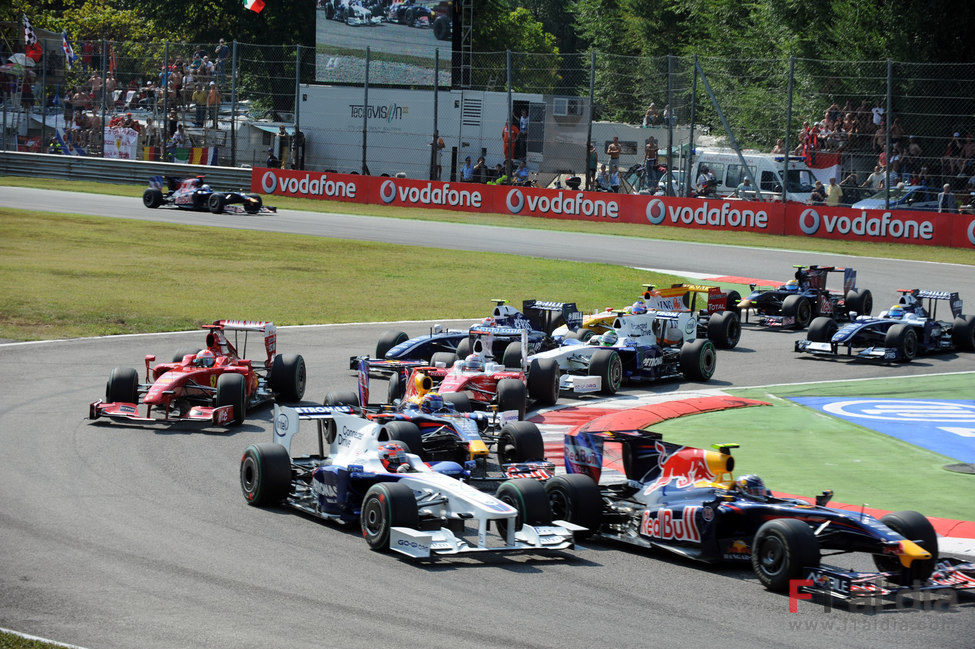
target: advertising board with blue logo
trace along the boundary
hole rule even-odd
[[[966,463],[975,463],[975,400],[866,399],[827,397],[794,397],[789,400],[825,413]]]

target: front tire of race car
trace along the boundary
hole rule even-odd
[[[379,434],[379,441],[398,441],[403,443],[407,448],[408,452],[423,457],[422,436],[419,428],[415,423],[404,421],[392,421],[384,425]]]
[[[517,410],[518,414],[518,419],[523,421],[526,411],[526,390],[525,385],[520,379],[500,379],[497,385],[497,400],[499,411]]]
[[[782,304],[781,311],[782,315],[788,317],[790,316],[794,318],[793,329],[801,330],[807,327],[811,321],[813,312],[811,303],[808,298],[798,295],[791,295],[786,297]]]
[[[465,336],[457,345],[456,352],[457,358],[463,360],[472,353],[472,345],[471,341],[469,337]]]
[[[741,313],[741,309],[738,305],[741,300],[741,295],[736,291],[732,290],[727,293],[725,309],[726,311],[735,313],[740,319]]]
[[[807,332],[807,340],[814,342],[830,342],[833,336],[838,330],[838,326],[835,320],[829,317],[816,317],[811,323]]]
[[[895,324],[888,329],[885,336],[885,347],[897,349],[901,361],[910,362],[916,357],[918,344],[917,333],[914,327],[906,324]]]
[[[132,368],[117,367],[112,370],[106,385],[106,403],[113,403],[119,402],[123,403],[138,403],[138,387],[139,383],[138,374],[136,370]]]
[[[454,393],[443,393],[441,396],[445,404],[452,404],[457,412],[464,413],[468,413],[473,412],[473,410],[469,396],[464,392],[458,392]]]
[[[540,406],[546,407],[555,405],[560,394],[559,367],[556,361],[552,359],[543,358],[534,360],[530,364],[527,380],[529,396]]]
[[[496,492],[495,497],[518,511],[515,521],[516,530],[520,530],[523,525],[550,525],[552,520],[548,497],[544,488],[540,482],[530,478],[520,478],[503,482]],[[497,530],[503,539],[507,539],[507,520],[496,520]]]
[[[245,212],[249,214],[258,214],[263,205],[261,196],[256,194],[247,194],[245,198],[253,199],[249,201],[245,200],[244,207]]]
[[[741,323],[738,315],[731,311],[724,311],[712,315],[708,321],[708,338],[713,342],[716,347],[724,349],[731,349],[737,346],[741,336]]]
[[[274,356],[271,367],[270,378],[271,387],[278,395],[280,400],[284,402],[299,402],[303,397],[306,385],[306,366],[302,355],[279,355]]]
[[[451,36],[451,21],[447,16],[444,15],[437,17],[433,24],[433,31],[435,39],[443,41],[450,40]]]
[[[177,351],[174,355],[172,361],[174,363],[181,363],[186,355],[196,355],[200,350],[197,348],[182,348]]]
[[[682,373],[687,380],[708,381],[713,375],[716,365],[716,354],[713,343],[709,340],[700,338],[683,344],[680,351],[679,365]]]
[[[582,474],[566,474],[553,477],[544,486],[548,499],[553,520],[562,520],[585,527],[586,531],[577,533],[577,538],[587,538],[597,531],[601,525],[603,500],[598,486],[590,476]]]
[[[400,331],[387,331],[382,334],[377,342],[375,355],[377,359],[384,359],[388,351],[397,345],[403,343],[409,339],[408,335],[404,332]]]
[[[806,568],[816,568],[820,563],[820,547],[812,528],[807,524],[797,519],[782,518],[768,521],[759,528],[753,540],[751,560],[753,570],[761,583],[769,590],[775,592],[788,592],[790,580],[801,578]]]
[[[415,497],[411,489],[404,484],[388,482],[376,484],[369,488],[363,500],[360,517],[360,523],[363,536],[371,549],[377,551],[389,551],[390,532],[392,527],[403,527],[417,530],[419,526],[419,515]]]
[[[511,342],[504,349],[502,360],[503,364],[506,369],[520,369],[522,366],[522,347],[520,342]]]
[[[235,373],[229,373],[218,376],[216,387],[216,403],[217,407],[233,405],[233,416],[232,425],[241,425],[246,417],[247,394],[245,376]]]
[[[399,372],[394,372],[389,378],[387,390],[387,403],[393,404],[396,400],[404,398],[405,393],[405,380]]]
[[[209,197],[207,206],[210,212],[214,214],[220,214],[224,211],[225,201],[223,194],[214,193]]]
[[[143,197],[143,202],[145,207],[153,209],[158,207],[162,204],[163,200],[162,192],[158,189],[152,188],[144,190]]]
[[[434,352],[430,359],[430,365],[435,366],[439,363],[443,363],[445,368],[451,368],[457,359],[456,353],[448,352]]]
[[[872,312],[873,303],[872,294],[868,289],[862,290],[852,290],[848,292],[845,298],[845,306],[848,312],[855,312],[859,315],[868,315]]]
[[[975,316],[969,315],[967,316],[963,315],[955,318],[952,329],[952,340],[955,347],[961,351],[975,351]]]
[[[544,443],[540,432],[535,423],[521,421],[509,423],[503,426],[498,436],[497,449],[498,464],[502,466],[514,463],[537,461],[544,461]]]
[[[279,503],[287,497],[291,488],[291,461],[287,450],[284,446],[274,443],[260,443],[248,446],[242,457],[240,471],[241,488],[246,501],[250,504],[256,506],[271,505]]]
[[[600,393],[606,395],[613,395],[618,391],[621,385],[623,375],[622,362],[617,351],[610,349],[599,349],[594,352],[590,360],[589,374],[601,377],[601,386]]]
[[[938,562],[939,550],[937,535],[929,520],[919,512],[907,510],[884,515],[879,521],[905,538],[915,542],[932,555],[930,560],[914,560],[906,571],[897,556],[886,554],[873,554],[874,563],[880,571],[894,573],[893,582],[903,585],[910,585],[917,581],[922,583],[928,579]]]
[[[322,405],[329,406],[345,406],[356,407],[360,406],[358,393],[353,391],[334,391],[326,394]]]

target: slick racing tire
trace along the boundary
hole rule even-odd
[[[956,318],[953,323],[952,332],[952,340],[956,349],[960,351],[975,351],[975,316],[968,315],[968,316],[963,315]]]
[[[360,518],[360,523],[363,536],[371,549],[375,551],[389,551],[390,532],[392,527],[403,527],[414,529],[419,528],[419,515],[415,497],[411,489],[404,484],[389,482],[376,484],[369,488],[363,500]]]
[[[727,293],[725,309],[726,311],[735,313],[740,319],[741,313],[741,308],[737,305],[741,300],[740,294],[736,291],[732,290]]]
[[[470,338],[465,336],[458,344],[456,350],[457,358],[463,360],[472,353],[472,344]]]
[[[445,368],[451,368],[457,359],[456,353],[448,352],[434,352],[430,359],[430,365],[435,366],[439,363],[443,363]]]
[[[421,456],[422,459],[425,459],[422,446],[422,436],[419,428],[415,423],[404,421],[395,421],[386,423],[380,432],[379,437],[380,441],[397,441],[403,443],[406,447],[409,453]]]
[[[401,399],[405,396],[405,380],[399,372],[394,372],[389,378],[387,390],[387,403],[394,403],[396,400]]]
[[[907,510],[884,515],[880,520],[886,526],[907,539],[917,543],[931,554],[931,560],[914,560],[906,571],[897,556],[886,554],[873,554],[874,563],[880,571],[894,573],[893,582],[903,585],[911,585],[916,581],[924,583],[934,570],[939,558],[939,546],[936,532],[928,519],[918,512]]]
[[[388,351],[395,346],[404,342],[409,339],[408,335],[404,332],[400,331],[385,331],[380,337],[377,343],[375,355],[377,359],[384,359]]]
[[[515,521],[516,530],[520,530],[523,525],[550,525],[552,521],[547,494],[541,483],[531,478],[520,478],[503,482],[496,491],[495,497],[518,511]],[[507,520],[496,520],[497,529],[503,540],[507,538]]]
[[[516,410],[518,413],[518,420],[524,420],[526,411],[526,390],[525,385],[520,379],[506,379],[498,380],[497,389],[497,403],[499,411]]]
[[[683,344],[680,351],[679,364],[682,373],[687,380],[698,381],[708,381],[713,375],[716,365],[716,354],[714,346],[710,340],[702,339],[697,339]]]
[[[577,330],[569,332],[565,337],[567,339],[574,339],[586,342],[596,334],[593,330],[581,328]]]
[[[820,563],[820,549],[818,541],[811,527],[798,519],[781,518],[766,522],[756,532],[752,545],[751,563],[754,572],[762,584],[769,590],[775,592],[788,592],[790,580],[802,578],[805,568],[816,568]]]
[[[223,213],[225,205],[225,199],[223,195],[214,193],[209,197],[207,206],[210,212],[214,214],[219,214]]]
[[[812,304],[808,298],[798,295],[791,295],[786,297],[782,304],[781,313],[784,316],[790,316],[794,317],[793,329],[801,330],[808,326],[812,318],[813,313]]]
[[[433,31],[435,39],[443,41],[450,40],[451,36],[451,21],[447,16],[444,15],[437,17],[433,24]]]
[[[807,332],[807,340],[814,342],[830,342],[833,336],[838,330],[838,326],[835,320],[829,317],[816,317],[811,323]]]
[[[597,349],[590,358],[589,374],[601,377],[601,386],[600,393],[606,395],[613,395],[618,391],[621,385],[623,375],[622,362],[617,351],[610,349]]]
[[[590,476],[582,474],[566,474],[553,477],[544,486],[548,499],[553,520],[562,520],[585,527],[586,531],[577,533],[577,538],[587,538],[597,531],[601,525],[603,501],[598,485]]]
[[[277,393],[280,401],[287,402],[300,402],[304,395],[307,378],[305,361],[301,355],[278,355],[273,358],[270,375],[270,381],[272,390]]]
[[[503,365],[507,369],[519,370],[522,366],[522,347],[520,342],[511,342],[505,347],[502,358]]]
[[[106,385],[106,403],[113,403],[119,402],[123,403],[138,403],[138,389],[139,383],[138,374],[136,370],[132,368],[117,367],[112,370]]]
[[[496,451],[499,465],[503,466],[508,464],[535,461],[544,461],[544,443],[540,432],[535,423],[520,421],[506,424],[499,433]]]
[[[181,363],[186,355],[195,355],[201,350],[197,348],[182,348],[177,351],[174,355],[172,361],[174,363]]]
[[[232,425],[239,425],[243,423],[246,415],[247,397],[245,377],[241,374],[233,373],[228,373],[218,376],[216,387],[216,403],[218,407],[229,405],[233,406],[233,414]]]
[[[244,210],[249,214],[255,214],[259,213],[263,205],[261,196],[256,194],[248,194],[244,196],[255,199],[251,202],[244,201]]]
[[[162,204],[163,200],[162,192],[158,189],[150,188],[144,191],[142,199],[145,207],[154,209],[159,207]]]
[[[731,349],[735,348],[740,340],[741,334],[741,323],[738,315],[731,311],[726,311],[712,314],[708,321],[708,337],[716,347],[724,349]]]
[[[916,357],[918,349],[918,343],[917,332],[915,328],[906,324],[895,324],[888,329],[885,336],[885,346],[889,348],[893,348],[898,351],[900,358],[903,362],[910,362]]]
[[[334,391],[326,394],[322,405],[329,406],[343,406],[358,407],[360,406],[358,393],[353,391]]]
[[[559,367],[555,359],[544,358],[531,361],[527,378],[528,393],[538,406],[546,407],[555,405],[559,396],[560,376]]]
[[[473,410],[469,396],[464,392],[459,392],[455,393],[443,393],[441,396],[445,404],[452,404],[457,412],[464,413],[468,413],[473,412]]]
[[[871,315],[873,304],[872,294],[868,289],[862,290],[852,290],[847,293],[845,299],[845,305],[847,312],[855,312],[859,315]]]
[[[291,461],[287,450],[284,446],[274,443],[258,443],[247,447],[242,457],[240,469],[240,483],[245,500],[250,504],[256,506],[273,505],[281,502],[290,494],[291,484]]]

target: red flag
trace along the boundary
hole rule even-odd
[[[25,54],[36,62],[40,61],[43,54],[43,50],[38,41],[35,33],[25,13],[23,17],[25,44]]]

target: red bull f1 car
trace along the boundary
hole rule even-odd
[[[770,327],[804,329],[809,325],[814,317],[829,317],[835,320],[848,321],[859,315],[869,315],[874,305],[870,290],[856,288],[856,271],[853,269],[811,265],[813,266],[796,266],[795,278],[777,287],[759,287],[752,285],[752,293],[745,299],[740,301],[738,305],[746,323],[754,317],[757,324]],[[843,279],[842,292],[837,292],[827,289],[827,279],[831,273],[842,273]]]
[[[227,212],[255,214],[276,212],[278,208],[264,206],[260,195],[236,191],[216,191],[204,182],[204,175],[185,178],[156,176],[149,179],[150,187],[143,192],[143,204],[149,208],[167,207],[210,212],[216,214]]]
[[[911,362],[917,355],[960,351],[975,352],[975,316],[962,314],[963,303],[957,292],[934,291],[917,289],[902,289],[898,303],[876,317],[860,316],[841,328],[831,318],[816,318],[810,325],[806,340],[795,341],[795,351],[826,357],[846,357],[871,360]],[[939,302],[947,302],[952,320],[939,320],[937,310]]]
[[[348,407],[322,407],[282,408],[274,407],[272,442],[250,445],[244,452],[240,467],[241,488],[246,502],[258,506],[285,505],[316,518],[358,525],[371,550],[394,551],[415,559],[474,553],[543,553],[574,548],[574,534],[585,530],[565,521],[552,520],[544,488],[535,480],[524,478],[502,482],[493,496],[461,481],[467,472],[453,461],[428,465],[394,439],[387,424],[355,416]],[[303,419],[317,422],[317,453],[292,457],[292,442]],[[498,536],[489,538],[493,522]]]
[[[299,355],[281,355],[276,353],[276,329],[272,322],[221,320],[202,327],[207,331],[205,348],[182,349],[168,362],[151,365],[157,358],[152,354],[145,357],[146,377],[142,383],[134,368],[119,367],[112,370],[106,386],[106,398],[89,404],[89,419],[109,418],[114,420],[143,423],[158,422],[193,422],[216,425],[231,425],[243,423],[247,410],[271,401],[298,402],[303,397],[306,381],[306,369],[303,357]],[[245,358],[248,333],[261,335],[264,357],[256,360]],[[228,340],[227,332],[235,332],[235,343]],[[239,333],[243,333],[243,345],[238,352]],[[144,415],[138,412],[144,406]]]

